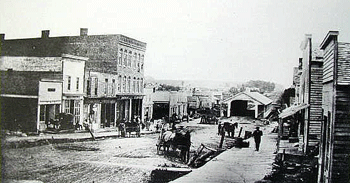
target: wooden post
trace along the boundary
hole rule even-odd
[[[239,136],[240,138],[241,134],[243,127],[241,127],[239,133],[238,138]]]
[[[221,138],[219,146],[220,150],[222,147],[225,135],[225,131],[223,127],[222,128],[220,132],[221,132]]]
[[[91,130],[89,126],[87,126],[87,129],[92,137],[93,140],[95,140],[95,137]]]

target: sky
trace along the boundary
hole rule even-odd
[[[63,36],[75,36],[80,34],[80,28],[88,28],[88,35],[115,34],[122,34],[147,43],[145,58],[145,76],[150,76],[156,79],[191,80],[211,80],[241,82],[252,80],[261,80],[278,83],[288,88],[292,84],[293,68],[298,65],[298,58],[303,56],[299,46],[307,34],[312,34],[312,41],[320,44],[329,30],[339,31],[339,42],[350,42],[350,0],[344,0],[288,0],[147,0],[98,0],[0,0],[0,33],[5,33],[5,39],[30,38],[41,36],[41,30],[50,30],[50,37]]]

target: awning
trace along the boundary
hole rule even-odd
[[[296,113],[301,110],[309,107],[311,105],[307,104],[303,103],[305,104],[295,105],[290,107],[283,110],[282,113],[279,114],[279,118],[283,118],[282,119],[290,116],[295,114]]]

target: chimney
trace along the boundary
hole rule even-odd
[[[80,28],[80,36],[87,36],[88,34],[88,28]]]
[[[4,42],[5,38],[5,34],[0,34],[0,41],[3,42]]]
[[[50,30],[42,30],[42,33],[41,38],[49,38]]]

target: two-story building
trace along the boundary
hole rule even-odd
[[[322,109],[323,117],[320,152],[319,159],[319,167],[318,182],[349,182],[350,180],[350,129],[350,47],[350,43],[340,42],[338,40],[339,31],[329,31],[323,40],[320,46],[324,53],[323,67],[322,84],[323,88],[322,97]]]
[[[73,125],[78,124],[82,124],[83,120],[83,87],[85,63],[87,58],[64,54],[60,57],[30,57],[8,56],[2,56],[0,61],[1,79],[1,92],[2,124],[4,129],[13,130],[20,130],[28,132],[41,131],[46,129],[49,120],[55,119],[56,115],[62,112],[74,114]]]
[[[306,153],[311,149],[315,148],[319,143],[321,134],[322,112],[321,101],[322,103],[322,77],[323,53],[317,46],[313,46],[312,37],[310,34],[306,34],[305,38],[300,47],[301,48],[303,57],[299,59],[299,66],[294,69],[293,83],[295,86],[295,101],[293,105],[286,109],[279,115],[281,119],[280,123],[289,122],[289,134],[283,133],[288,139],[297,139],[290,142],[299,142],[299,151]],[[286,125],[282,124],[281,127]]]

